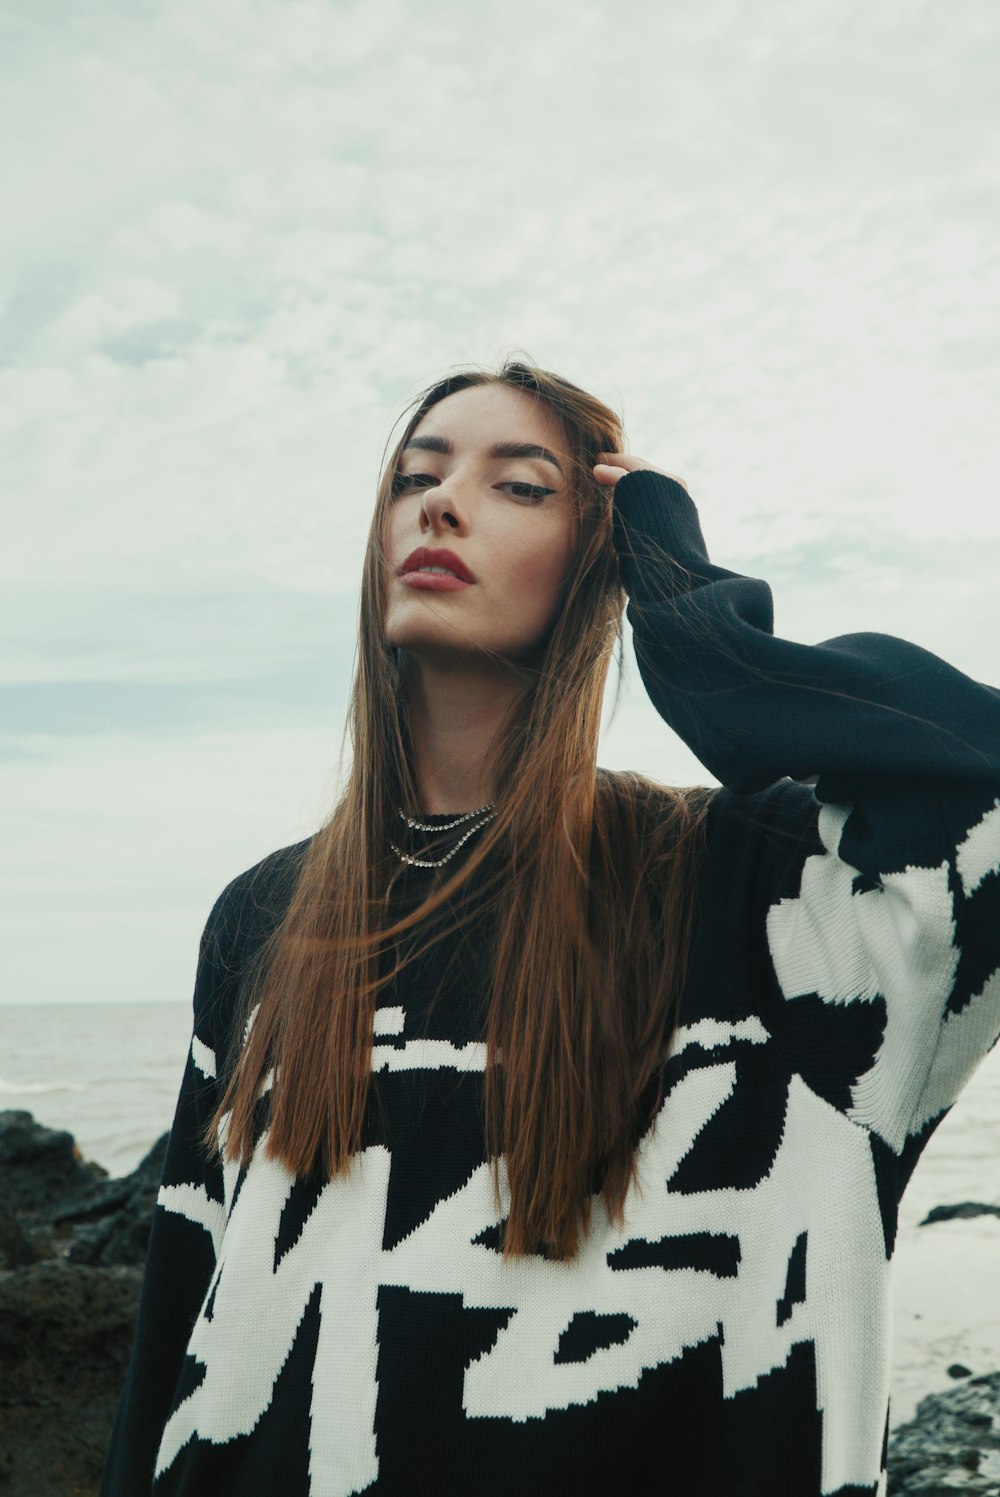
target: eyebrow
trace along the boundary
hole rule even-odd
[[[514,458],[540,459],[551,463],[562,475],[562,468],[557,457],[543,446],[515,441],[502,441],[493,444],[487,451],[487,457],[495,459]],[[453,444],[444,436],[429,435],[411,437],[404,449],[416,448],[451,456],[454,451]]]

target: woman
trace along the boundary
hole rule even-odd
[[[810,646],[774,638],[770,588],[709,561],[694,504],[682,483],[627,452],[616,414],[559,376],[516,362],[451,375],[420,397],[381,480],[364,568],[348,786],[324,828],[233,879],[212,908],[200,946],[192,1040],[154,1222],[133,1352],[101,1491],[107,1497],[159,1494],[652,1494],[801,1497],[883,1493],[890,1353],[890,1267],[899,1199],[923,1147],[1000,1030],[1000,695],[905,640],[865,632]],[[638,664],[651,701],[722,785],[681,790],[595,767],[602,694],[627,595]]]

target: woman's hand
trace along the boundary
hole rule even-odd
[[[614,487],[629,471],[653,471],[672,479],[688,492],[685,482],[675,475],[668,474],[646,461],[634,455],[623,453],[597,453],[598,461],[592,470],[598,482]]]

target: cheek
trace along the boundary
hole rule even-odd
[[[385,514],[381,534],[383,551],[390,564],[394,563],[397,540],[396,539],[398,528],[398,511],[391,506]]]
[[[538,537],[535,544],[520,548],[516,556],[512,556],[509,575],[512,583],[512,592],[527,608],[534,604],[533,612],[548,614],[557,603],[568,571],[572,554],[572,538],[560,533]]]

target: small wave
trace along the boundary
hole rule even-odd
[[[75,1093],[85,1093],[91,1089],[85,1084],[68,1082],[54,1083],[30,1082],[14,1082],[0,1078],[0,1095],[7,1093],[13,1093],[23,1095],[33,1095],[52,1094],[64,1092]]]

